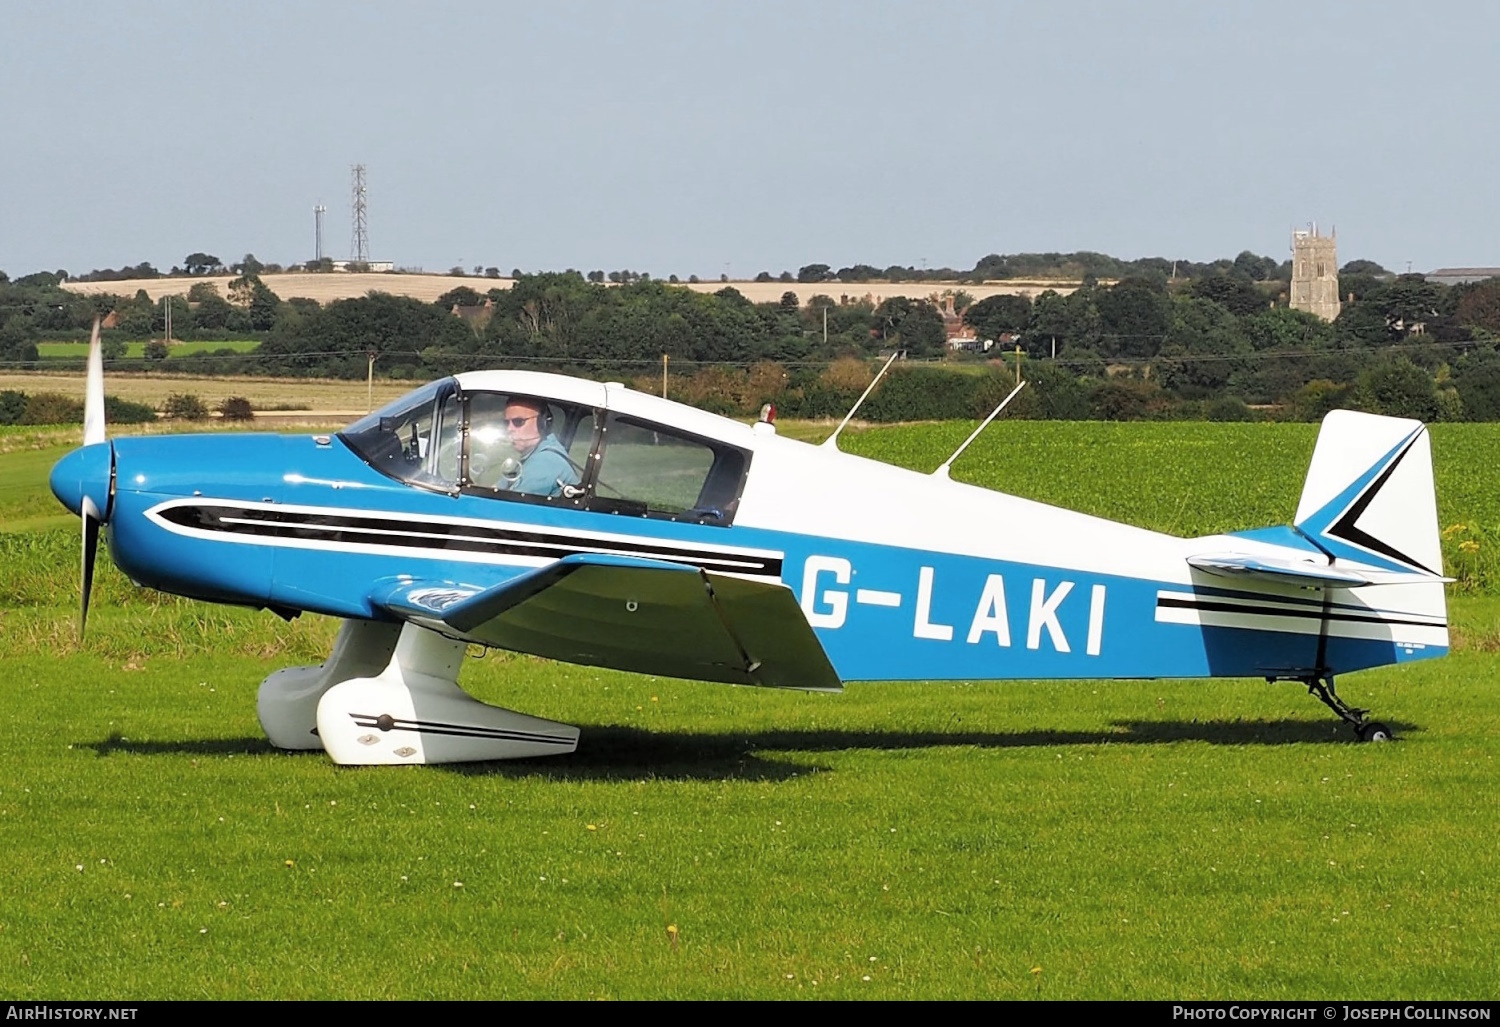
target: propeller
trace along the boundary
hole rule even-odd
[[[101,324],[100,317],[96,314],[92,328],[87,362],[83,444],[87,445],[104,442],[106,437],[102,360],[100,337]]]
[[[106,437],[101,343],[100,338],[100,319],[96,314],[91,334],[87,365],[83,441],[85,446],[106,442]],[[102,511],[84,488],[80,504],[82,528],[81,603],[79,622],[79,640],[84,637],[92,589],[92,581],[100,529],[106,518],[108,503],[106,498],[106,510]],[[110,457],[110,495],[113,491],[114,454],[111,446]]]
[[[97,550],[97,546],[102,520],[97,518],[91,501],[86,501],[85,510],[82,516],[82,557],[81,580],[81,603],[78,632],[79,641],[84,638],[92,588],[92,580]]]

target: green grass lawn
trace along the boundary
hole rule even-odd
[[[255,723],[254,688],[274,668],[323,658],[334,623],[207,606],[139,591],[102,560],[88,641],[75,647],[76,521],[0,535],[1,723],[9,757],[0,766],[0,822],[8,874],[0,895],[0,993],[11,998],[1112,998],[1496,998],[1495,949],[1500,937],[1500,857],[1486,814],[1500,801],[1499,596],[1459,596],[1451,610],[1461,651],[1446,659],[1348,676],[1341,690],[1397,729],[1399,743],[1362,746],[1299,686],[1252,681],[855,684],[837,697],[734,688],[571,667],[496,652],[468,662],[461,680],[480,699],[583,726],[579,752],[568,757],[461,767],[339,768],[322,755],[273,752]],[[1245,526],[1289,517],[1308,452],[1253,433],[1262,426],[1138,426],[1086,448],[1083,437],[997,440],[962,476],[1006,475],[1113,509],[1132,498],[1112,481],[1128,465],[1143,489],[1171,482],[1181,507],[1145,502],[1143,518]],[[0,520],[46,516],[45,471],[65,447],[0,453]],[[895,448],[915,465],[937,464],[969,429],[946,425],[863,433],[848,448]],[[1496,473],[1486,461],[1472,464],[1474,514],[1483,517]],[[1046,445],[1097,470],[1070,481],[1050,469]]]
[[[478,696],[584,726],[579,754],[559,759],[457,768],[336,768],[322,756],[271,752],[254,721],[253,686],[282,660],[208,651],[153,653],[135,617],[96,617],[101,637],[128,630],[144,653],[10,654],[4,722],[10,751],[0,786],[10,877],[0,903],[0,990],[25,997],[878,997],[1493,997],[1497,858],[1485,811],[1497,802],[1494,657],[1477,653],[1360,677],[1345,690],[1399,727],[1405,740],[1389,746],[1355,746],[1299,688],[1249,682],[854,685],[844,697],[777,694],[560,667],[520,657],[474,661],[464,680]]]

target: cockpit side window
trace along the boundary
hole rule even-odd
[[[641,420],[610,413],[606,421],[590,507],[594,509],[707,524],[728,525],[734,517],[748,465],[748,454],[739,448]]]
[[[595,421],[593,409],[532,396],[486,392],[468,393],[467,469],[464,478],[465,491],[502,498],[539,497],[552,501],[576,503],[582,495],[587,463],[594,443]]]
[[[350,425],[339,437],[377,470],[399,480],[428,488],[451,491],[458,487],[461,438],[461,401],[454,379],[444,379],[410,393]]]

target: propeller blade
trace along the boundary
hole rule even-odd
[[[83,443],[87,445],[105,441],[106,437],[102,360],[102,352],[100,340],[100,317],[96,315],[92,328],[87,366]]]
[[[92,589],[92,584],[98,540],[101,524],[93,501],[85,497],[81,514],[82,530],[81,605],[79,624],[79,636],[80,642],[84,636]]]

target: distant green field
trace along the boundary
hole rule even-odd
[[[81,438],[81,425],[0,425],[0,439],[11,441],[21,437],[34,436],[38,439],[49,439],[55,436],[59,445],[66,437]]]
[[[1152,423],[1014,421],[992,425],[952,467],[953,478],[1175,534],[1196,535],[1288,522],[1294,512],[1318,432],[1317,424],[1172,422]],[[1500,474],[1493,457],[1500,449],[1500,424],[1440,424],[1430,427],[1441,523],[1472,519],[1500,529]],[[843,437],[844,449],[917,470],[935,469],[966,437],[975,424],[952,422],[922,426],[875,427]]]
[[[1500,596],[1462,596],[1451,607],[1459,651],[1449,658],[1349,676],[1341,690],[1397,727],[1399,743],[1361,746],[1299,687],[1254,681],[1034,682],[855,685],[836,697],[733,688],[565,666],[496,652],[467,663],[461,680],[480,699],[583,726],[579,752],[567,757],[452,768],[338,768],[321,755],[271,751],[255,723],[254,688],[274,668],[323,659],[335,624],[198,604],[136,589],[102,557],[88,641],[76,646],[77,520],[52,521],[45,473],[67,447],[47,438],[0,456],[0,523],[37,522],[0,535],[0,728],[7,746],[0,787],[7,879],[0,891],[0,993],[7,998],[980,998],[1329,999],[1500,998],[1500,855],[1485,811],[1500,803]],[[953,469],[957,478],[1191,533],[1288,520],[1316,429],[1265,425],[1030,425],[997,426]],[[1443,517],[1495,524],[1500,468],[1490,459],[1500,426],[1440,426],[1434,431]],[[944,423],[851,434],[845,448],[930,470],[973,428]]]
[[[53,464],[77,443],[46,448],[24,449],[0,456],[0,532],[29,531],[44,527],[60,527],[78,523],[76,519],[59,505],[46,486],[47,478]]]
[[[239,352],[251,352],[261,344],[256,340],[226,340],[222,341],[183,341],[171,343],[168,353],[168,359],[201,352],[214,352],[224,348]],[[37,344],[38,354],[42,359],[83,359],[87,357],[88,342],[42,342]],[[125,359],[140,359],[144,357],[145,342],[126,343]]]
[[[969,448],[952,469],[953,478],[1040,501],[1165,532],[1190,537],[1291,522],[1319,429],[1315,424],[1241,423],[1128,423],[1015,421],[996,423]],[[1464,589],[1500,593],[1500,472],[1493,455],[1500,451],[1500,424],[1439,424],[1431,427],[1439,519],[1445,530],[1444,551],[1450,574],[1462,576]],[[913,469],[933,470],[964,440],[975,424],[953,422],[921,426],[877,427],[842,437],[846,450]]]

